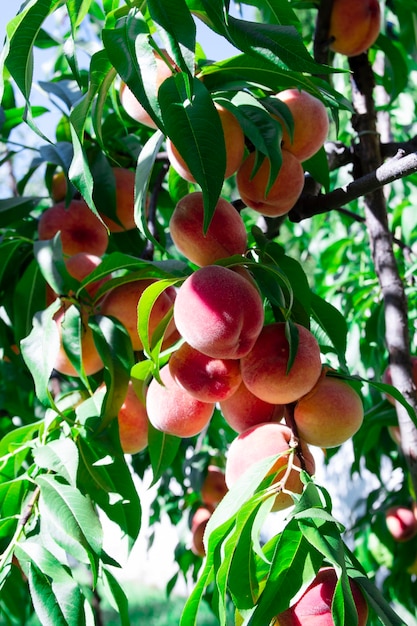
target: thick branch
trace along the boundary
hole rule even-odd
[[[386,203],[382,188],[379,184],[375,189],[367,190],[364,198],[366,222],[370,240],[372,256],[384,301],[385,329],[385,339],[390,358],[390,367],[393,385],[399,390],[417,414],[417,394],[413,381],[410,354],[407,302],[403,283],[399,274],[392,246],[392,237],[388,227]],[[365,179],[369,176],[374,177],[379,183],[378,172],[385,166],[380,166],[381,158],[379,137],[376,126],[376,115],[373,97],[373,71],[366,54],[349,59],[352,72],[352,97],[355,113],[351,123],[358,134],[360,150],[360,166]],[[417,430],[403,406],[397,402],[396,406],[401,435],[401,448],[409,468],[414,490],[417,492]],[[417,165],[417,155],[415,153],[395,161],[393,170],[404,173],[404,158],[407,164],[414,159]]]

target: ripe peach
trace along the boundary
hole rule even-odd
[[[177,204],[171,217],[169,226],[172,239],[178,250],[193,263],[200,266],[211,264],[220,259],[239,254],[243,255],[247,247],[247,232],[242,219],[237,210],[226,199],[220,198],[205,236],[203,230],[204,217],[203,196],[202,192],[194,192],[183,197]]]
[[[223,130],[226,152],[226,168],[224,178],[226,179],[236,172],[243,160],[245,145],[244,133],[236,117],[227,109],[215,103],[215,106],[218,112]],[[169,160],[171,165],[177,172],[182,177],[190,182],[196,182],[185,162],[170,139],[168,138],[166,142],[166,146]]]
[[[220,402],[220,409],[226,421],[232,429],[239,433],[256,424],[282,420],[283,414],[283,406],[269,403],[262,400],[249,391],[242,381],[241,384],[232,396]]]
[[[417,385],[417,356],[412,355],[410,360],[411,362],[411,370],[412,368],[411,374],[415,385]],[[387,384],[392,385],[392,381],[391,368],[389,364],[383,374],[383,382]],[[395,405],[395,399],[390,395],[386,393],[386,398],[391,404]]]
[[[193,348],[188,343],[184,343],[171,355],[169,366],[172,377],[179,386],[198,399],[205,402],[217,402],[231,396],[237,389],[241,381],[239,359],[216,359],[208,356]]]
[[[366,51],[376,40],[379,34],[381,25],[381,12],[378,0],[334,0],[332,6],[329,31],[330,49],[341,54],[348,56],[356,56]]]
[[[225,479],[224,471],[219,467],[214,465],[209,465],[206,476],[201,487],[201,497],[204,504],[215,506],[219,503],[228,491]]]
[[[94,214],[83,200],[72,200],[68,207],[65,206],[65,202],[58,203],[45,210],[41,216],[38,225],[38,235],[40,240],[45,240],[52,239],[60,230],[61,236],[62,246],[64,254],[71,256],[80,252],[86,252],[101,257],[107,249],[108,241],[108,236],[106,228]]]
[[[95,345],[92,331],[87,322],[87,314],[81,311],[81,321],[82,325],[81,332],[81,346],[82,362],[86,375],[91,375],[96,373],[103,368],[103,363]],[[62,308],[53,316],[58,328],[61,343],[57,359],[54,365],[54,369],[63,374],[70,376],[78,377],[79,376],[72,364],[64,348],[62,340],[62,333],[65,328],[65,317],[69,309]]]
[[[239,274],[225,267],[210,265],[199,269],[187,278],[179,288],[174,306],[174,318],[176,327],[187,343],[197,350],[213,358],[228,359],[237,359],[248,353],[254,344],[262,328],[264,317],[262,299],[254,286]]]
[[[125,327],[131,339],[133,350],[138,351],[144,348],[138,334],[137,327],[138,318],[137,313],[138,304],[144,290],[156,280],[152,279],[140,279],[133,281],[124,283],[112,289],[104,298],[101,308],[101,314],[113,317],[119,320]],[[154,333],[158,325],[172,307],[175,296],[175,290],[172,288],[168,288],[157,298],[150,317],[149,331],[150,337]],[[173,321],[171,321],[167,329],[166,335],[167,339],[175,329]]]
[[[332,615],[332,602],[337,581],[337,576],[336,572],[333,568],[327,567],[319,570],[316,577],[298,601],[291,607],[277,616],[277,624],[280,626],[334,626],[334,621]],[[349,579],[351,589],[358,616],[358,626],[366,626],[368,617],[368,607],[365,599],[358,585],[353,579]]]
[[[322,369],[319,347],[317,341],[310,331],[301,325],[296,324],[299,335],[298,349],[291,368],[288,373],[289,346],[286,334],[286,326],[283,321],[265,326],[262,330],[252,350],[241,361],[241,373],[243,382],[252,393],[261,399],[272,404],[285,404],[296,401],[311,390],[318,380]]]
[[[66,268],[72,277],[81,282],[98,267],[103,260],[99,257],[85,252],[81,252],[65,259]],[[98,280],[93,282],[86,286],[86,291],[92,299],[94,298],[99,288],[110,279],[110,274]],[[56,299],[57,295],[47,284],[46,302],[47,306]]]
[[[408,541],[417,535],[417,519],[414,511],[410,507],[397,505],[389,508],[385,513],[386,524],[391,535],[398,542],[404,542]]]
[[[304,172],[300,161],[288,150],[282,149],[282,164],[278,174],[270,190],[266,193],[270,169],[270,162],[266,157],[253,177],[252,174],[256,153],[252,152],[243,162],[237,172],[236,181],[239,193],[243,202],[249,207],[266,216],[275,217],[286,214],[294,206],[304,187]]]
[[[160,369],[161,384],[154,378],[150,383],[146,399],[146,404],[149,420],[156,429],[182,438],[191,437],[201,432],[208,424],[214,412],[214,403],[201,402],[179,387],[171,376],[168,364]]]
[[[100,212],[101,218],[111,232],[122,232],[136,228],[136,224],[134,218],[134,202],[135,180],[135,172],[126,168],[118,167],[112,168],[115,181],[116,205],[116,213],[117,221],[113,220],[104,213]]]
[[[145,394],[140,381],[131,381],[130,379],[125,399],[118,413],[118,421],[120,442],[123,452],[127,454],[135,454],[143,450],[148,444],[148,426],[149,422],[146,410]],[[135,389],[139,387],[138,391]]]
[[[120,101],[125,110],[131,118],[148,127],[156,129],[157,127],[153,120],[133,93],[126,84],[122,82],[119,93]],[[173,72],[172,67],[175,66],[174,62],[165,50],[162,50],[165,61],[158,53],[154,52],[156,64],[155,82],[157,89],[165,79],[171,76]]]
[[[340,445],[354,435],[362,425],[364,412],[361,399],[357,392],[345,381],[328,375],[322,375],[313,389],[298,401],[295,407],[294,416],[299,436],[308,443],[323,448],[332,448]]]
[[[208,522],[212,514],[213,510],[211,507],[203,506],[205,507],[200,507],[194,512],[191,523],[191,531],[192,535],[191,548],[192,552],[198,556],[205,557],[205,549],[203,539],[205,530]]]
[[[326,108],[320,100],[306,91],[297,89],[287,89],[276,94],[275,97],[286,104],[292,114],[294,126],[292,140],[285,126],[283,124],[282,147],[290,152],[300,161],[304,161],[312,157],[323,145],[327,137],[329,129],[329,120]]]
[[[267,457],[286,452],[290,449],[290,442],[292,438],[292,432],[289,427],[281,423],[262,423],[254,426],[240,433],[232,442],[229,448],[226,462],[225,475],[227,487],[232,488],[239,478],[255,463]],[[270,473],[278,472],[275,482],[276,484],[283,478],[290,461],[296,468],[300,468],[300,460],[295,452],[294,454],[283,454],[277,461]],[[303,488],[298,469],[292,469],[283,488],[294,493],[301,493]],[[294,503],[290,494],[280,490],[275,499],[273,510],[277,511],[288,507]],[[306,445],[300,439],[299,444],[305,461],[307,471],[312,474],[315,470],[314,458]]]

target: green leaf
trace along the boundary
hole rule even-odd
[[[71,486],[75,487],[76,483],[76,478],[78,466],[78,451],[75,443],[70,438],[60,438],[62,439],[53,440],[45,445],[34,447],[33,452],[34,459],[37,465],[44,469],[52,471],[66,480]]]
[[[345,355],[347,346],[347,334],[348,330],[346,318],[329,302],[314,293],[311,293],[311,310],[312,316],[317,323],[324,331],[332,343],[340,362],[342,366],[346,365]]]
[[[185,162],[195,180],[201,186],[204,202],[204,232],[208,227],[222,189],[226,167],[226,155],[223,131],[219,115],[214,105],[210,94],[201,81],[196,78],[191,79],[183,72],[167,79],[161,84],[158,95],[166,133]]]
[[[130,626],[129,607],[128,600],[120,584],[107,568],[103,568],[103,581],[106,592],[106,596],[114,609],[118,614],[121,626]]]
[[[153,474],[152,486],[156,483],[163,474],[171,465],[178,452],[181,442],[181,438],[165,433],[156,429],[149,423],[149,437],[148,446]]]
[[[0,199],[0,227],[2,228],[6,227],[20,219],[28,216],[28,215],[39,202],[40,198],[36,197],[13,197],[15,198]]]
[[[78,282],[71,276],[66,268],[63,253],[60,232],[51,240],[39,240],[34,242],[34,255],[44,278],[57,295],[68,294],[71,290],[75,291],[78,286]]]

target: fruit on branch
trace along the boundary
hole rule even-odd
[[[242,381],[238,388],[232,396],[220,402],[220,408],[225,420],[233,430],[239,433],[254,425],[261,423],[280,421],[284,414],[284,406],[273,404],[263,401],[252,393],[248,389]]]
[[[314,626],[334,626],[334,621],[332,615],[332,602],[337,582],[337,576],[336,572],[333,568],[327,567],[319,570],[315,578],[301,597],[293,606],[277,616],[276,624],[280,626],[293,626],[297,625]],[[358,584],[350,577],[349,582],[358,617],[358,626],[366,626],[368,617],[368,608],[367,603]]]
[[[67,208],[64,202],[56,204],[44,211],[40,218],[38,225],[38,235],[40,240],[52,239],[59,231],[61,234],[62,248],[65,255],[71,256],[80,252],[87,252],[101,257],[107,249],[108,241],[107,229],[104,225],[83,200],[72,200]]]
[[[191,551],[198,556],[205,557],[205,549],[203,539],[205,530],[208,522],[213,512],[213,508],[208,506],[204,506],[197,508],[192,517],[191,524],[191,531],[192,535],[191,544]]]
[[[163,432],[185,438],[194,436],[202,431],[208,424],[214,412],[214,403],[201,402],[179,387],[171,376],[168,364],[160,369],[161,384],[154,377],[150,383],[146,398],[146,406],[149,420],[155,428]]]
[[[381,25],[381,12],[378,0],[333,0],[330,22],[329,35],[330,49],[341,54],[348,56],[356,56],[366,51],[376,40],[379,34]]]
[[[217,506],[226,494],[228,490],[225,479],[225,473],[220,467],[213,465],[209,465],[207,471],[206,475],[201,488],[201,497],[204,504],[207,505]]]
[[[86,311],[81,310],[81,328],[80,332],[81,358],[84,370],[87,376],[95,374],[104,367],[102,360],[96,348],[92,331],[88,324],[88,315]],[[68,308],[61,307],[54,317],[55,322],[57,325],[60,338],[60,346],[54,369],[60,373],[70,376],[79,377],[78,373],[72,364],[64,348],[62,335],[65,330],[65,318],[72,306]]]
[[[252,349],[246,356],[241,359],[241,373],[243,382],[252,393],[261,399],[272,404],[287,404],[297,400],[309,392],[317,382],[322,370],[320,351],[317,341],[311,332],[303,326],[296,324],[299,339],[295,356],[291,368],[287,372],[290,353],[290,348],[286,334],[286,325],[283,321],[264,326]]]
[[[170,356],[169,365],[171,375],[178,385],[193,396],[204,402],[218,402],[231,396],[241,383],[240,364],[239,359],[219,359],[210,357],[195,349],[185,342]]]
[[[265,216],[274,217],[285,215],[296,203],[304,187],[304,170],[299,160],[288,150],[282,149],[282,164],[277,176],[268,192],[266,194],[270,170],[270,161],[265,157],[257,172],[252,175],[256,157],[256,152],[252,152],[243,162],[237,172],[236,181],[241,200],[249,207]]]
[[[143,345],[138,333],[138,315],[137,310],[139,301],[146,288],[156,281],[153,279],[140,279],[118,285],[108,292],[103,301],[101,308],[101,314],[108,316],[113,317],[120,321],[126,329],[131,339],[133,350],[137,351],[143,349]],[[164,292],[159,295],[155,302],[150,316],[148,333],[151,338],[159,324],[172,307],[175,299],[175,289],[169,286]],[[167,340],[175,331],[175,325],[171,319],[166,330],[165,337]]]
[[[126,396],[119,410],[118,415],[119,436],[122,449],[125,454],[135,454],[145,449],[148,444],[148,434],[149,422],[146,409],[146,392],[144,384],[140,381],[130,380],[128,386]]]
[[[123,81],[120,87],[119,95],[121,104],[130,117],[136,121],[148,127],[156,129],[158,127],[153,120],[133,93]],[[156,65],[155,83],[158,90],[163,81],[171,76],[175,67],[175,63],[165,50],[161,50],[163,57],[155,51],[154,53]]]
[[[411,365],[411,375],[414,383],[417,387],[417,356],[412,355],[410,359]],[[388,365],[383,374],[382,380],[386,384],[392,385],[391,365]],[[395,399],[389,394],[385,394],[387,399],[391,404],[395,405]]]
[[[80,252],[65,259],[66,268],[69,274],[78,281],[80,282],[87,278],[100,264],[103,260],[99,257],[85,252]],[[101,286],[110,279],[110,274],[87,285],[84,289],[92,300]],[[47,285],[46,298],[46,303],[48,307],[58,296],[64,294],[56,294],[49,285]]]
[[[231,489],[239,479],[253,464],[271,456],[283,453],[277,460],[269,474],[277,473],[274,483],[282,482],[290,463],[292,468],[286,477],[282,488],[295,493],[301,493],[303,488],[299,471],[301,464],[297,451],[291,453],[293,437],[292,429],[281,423],[265,423],[256,425],[240,433],[231,443],[227,455],[225,473],[227,487]],[[315,470],[314,459],[307,445],[299,439],[298,446],[301,453],[308,473],[313,474]],[[273,508],[274,512],[291,506],[294,502],[291,495],[282,490],[277,493]]]
[[[264,319],[263,304],[260,294],[253,285],[239,274],[227,268],[214,265],[208,265],[197,270],[187,278],[178,290],[174,306],[174,318],[176,327],[187,343],[204,354],[214,358],[227,359],[237,359],[248,353],[252,348],[262,328]]]
[[[303,397],[297,403],[294,410],[294,418],[299,436],[308,443],[323,448],[332,448],[340,445],[353,436],[362,425],[364,413],[362,401],[358,393],[346,382],[323,372],[316,385]]]
[[[393,538],[398,542],[406,542],[408,541],[417,535],[417,519],[416,515],[417,511],[415,503],[414,505],[414,510],[409,507],[401,505],[393,506],[386,510],[385,515],[386,524],[389,531]]]
[[[199,266],[209,265],[220,259],[235,255],[243,255],[247,247],[247,233],[243,220],[232,204],[222,198],[219,199],[208,229],[206,233],[203,232],[204,217],[203,194],[199,192],[193,192],[183,197],[177,204],[171,217],[169,226],[172,239],[178,250],[193,263]]]
[[[51,185],[51,196],[53,201],[57,203],[64,200],[66,196],[67,190],[67,180],[65,175],[63,171],[59,171],[54,174],[52,178]]]
[[[116,213],[117,221],[112,219],[101,211],[100,215],[103,221],[111,232],[122,232],[136,228],[136,224],[134,218],[134,202],[135,180],[135,172],[126,168],[116,167],[112,169],[115,181],[116,203]]]
[[[229,177],[235,173],[241,164],[244,156],[245,140],[243,131],[236,117],[227,109],[215,103],[215,106],[218,112],[223,130],[226,153],[226,168],[224,176],[225,179]],[[184,160],[170,139],[167,137],[166,146],[169,160],[171,165],[179,175],[189,182],[196,182]]]
[[[294,127],[292,137],[289,133],[284,124],[282,124],[282,148],[289,151],[300,161],[304,161],[312,157],[323,145],[328,135],[329,127],[329,120],[326,107],[320,100],[306,91],[293,88],[295,89],[287,89],[276,94],[274,97],[286,104],[292,114]],[[273,116],[280,121],[279,117]]]

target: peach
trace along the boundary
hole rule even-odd
[[[141,381],[136,381],[130,380],[128,386],[126,396],[118,412],[118,421],[120,442],[123,452],[127,454],[135,454],[146,448],[148,444],[148,428],[149,422],[146,410],[146,405],[144,389]]]
[[[325,105],[317,98],[306,91],[293,88],[295,89],[287,89],[276,94],[274,97],[286,104],[292,115],[294,124],[292,138],[283,124],[282,141],[282,147],[290,152],[300,161],[304,161],[312,157],[323,145],[327,137],[329,129],[329,119]]]
[[[126,84],[122,82],[119,93],[120,101],[125,110],[131,118],[150,128],[156,129],[158,127],[153,120],[133,93]],[[154,52],[156,64],[156,71],[154,74],[156,88],[159,89],[159,87],[164,80],[172,75],[175,64],[165,50],[161,50],[166,60],[163,59],[158,53]]]
[[[417,356],[412,355],[410,359],[411,365],[411,373],[414,384],[417,385]],[[383,374],[383,382],[387,384],[392,385],[392,378],[390,365],[388,365]],[[395,399],[390,395],[386,393],[386,398],[391,404],[395,405]]]
[[[241,361],[241,373],[243,382],[252,393],[261,399],[272,404],[287,404],[297,400],[309,392],[317,382],[321,373],[322,367],[319,347],[317,341],[311,332],[303,326],[296,324],[299,336],[298,348],[291,369],[287,372],[289,353],[289,345],[286,335],[286,325],[283,321],[264,326],[253,348]]]
[[[201,497],[204,504],[208,505],[217,506],[219,502],[223,499],[228,490],[225,480],[225,473],[220,467],[213,465],[209,465],[207,471],[206,475],[201,488]]]
[[[278,472],[274,484],[282,480],[288,467],[288,463],[292,462],[293,466],[282,488],[295,493],[301,493],[303,488],[299,473],[300,461],[297,452],[285,454],[289,450],[293,434],[289,427],[281,423],[265,423],[256,425],[239,434],[231,443],[227,455],[225,473],[226,484],[229,490],[245,472],[255,463],[267,457],[283,453],[277,460],[270,473]],[[281,490],[276,496],[273,507],[274,511],[285,509],[294,503],[291,495]],[[306,444],[300,440],[298,444],[304,458],[307,471],[311,474],[315,471],[314,459]]]
[[[184,438],[193,436],[200,433],[209,423],[214,411],[214,403],[202,402],[179,387],[171,376],[168,364],[160,369],[161,384],[154,377],[149,386],[146,400],[146,404],[149,420],[155,428],[163,432]]]
[[[206,506],[204,507],[199,507],[193,514],[191,522],[191,531],[192,535],[191,548],[192,552],[198,556],[203,557],[205,556],[205,549],[203,540],[206,527],[209,520],[212,514],[213,510],[212,508]]]
[[[319,570],[315,578],[299,600],[291,607],[277,616],[277,624],[280,626],[334,626],[334,621],[332,615],[332,602],[337,581],[337,576],[336,572],[333,568],[327,567]],[[358,617],[358,626],[366,626],[368,618],[368,608],[367,603],[358,584],[353,579],[349,579],[350,586]]]
[[[338,378],[323,374],[311,391],[299,400],[295,406],[294,417],[299,436],[309,444],[323,448],[332,448],[340,445],[354,435],[362,425],[364,413],[362,401],[357,392],[346,382]]]
[[[243,202],[249,207],[265,216],[274,217],[285,215],[296,203],[304,187],[304,170],[299,160],[288,150],[282,149],[282,165],[268,193],[266,192],[270,170],[270,162],[266,157],[254,176],[252,174],[257,153],[252,152],[243,162],[237,172],[236,181],[239,193]]]
[[[378,0],[334,0],[332,6],[329,33],[330,49],[341,54],[348,56],[356,56],[366,51],[376,40],[379,34],[381,25],[381,12]]]
[[[100,211],[100,215],[104,222],[111,232],[122,232],[136,228],[134,214],[135,172],[126,168],[116,167],[112,169],[114,175],[115,183],[116,221]]]
[[[195,192],[186,195],[178,202],[171,217],[169,226],[172,239],[178,250],[193,263],[199,266],[209,265],[220,259],[235,255],[243,255],[247,247],[247,232],[242,219],[237,210],[225,199],[219,198],[218,202],[206,234],[203,233],[204,216],[203,197],[202,192]]]
[[[56,203],[64,200],[66,196],[67,190],[67,180],[65,175],[63,171],[55,173],[52,178],[51,187],[51,197]]]
[[[417,519],[414,511],[410,507],[398,505],[389,508],[385,513],[386,524],[389,531],[393,538],[398,542],[404,542],[408,541],[417,535]]]
[[[239,433],[256,424],[274,421],[280,421],[283,416],[283,406],[269,403],[262,400],[249,391],[242,381],[235,393],[227,399],[220,401],[220,409],[226,421],[232,429]]]
[[[81,315],[81,357],[86,376],[95,374],[103,368],[103,363],[95,345],[93,333],[87,322],[88,321],[86,313],[82,310]],[[56,323],[58,328],[60,339],[60,349],[56,361],[54,365],[54,369],[62,374],[70,376],[78,377],[79,375],[70,360],[65,350],[62,340],[62,332],[65,331],[65,317],[69,309],[65,309],[61,307],[54,317]]]
[[[78,281],[81,282],[86,278],[99,266],[102,261],[100,257],[85,252],[81,252],[65,259],[66,268],[69,274]],[[110,275],[86,285],[86,291],[93,300],[99,288],[110,279]],[[47,284],[46,304],[48,305],[56,299],[57,295]]]
[[[101,314],[108,316],[113,317],[120,321],[126,329],[131,339],[133,350],[138,351],[144,349],[138,333],[137,327],[138,319],[137,310],[139,301],[142,294],[148,286],[156,281],[153,279],[140,279],[118,285],[108,292],[103,301],[101,308]],[[175,295],[175,288],[167,288],[157,299],[155,303],[150,316],[149,333],[152,336],[158,325],[173,306]],[[171,321],[167,328],[166,337],[168,338],[175,330],[173,321]]]
[[[227,109],[215,103],[215,106],[218,112],[223,130],[226,153],[226,168],[224,176],[225,180],[237,171],[243,160],[245,147],[245,140],[243,131],[236,117]],[[166,142],[166,146],[169,160],[171,165],[181,177],[190,182],[196,182],[185,162],[170,139],[168,138]]]
[[[67,208],[64,201],[54,205],[44,211],[39,220],[38,227],[38,235],[40,240],[52,239],[60,231],[62,246],[64,254],[71,256],[80,252],[86,252],[101,257],[107,249],[108,241],[107,229],[104,225],[83,200],[72,200]]]
[[[240,363],[238,359],[218,359],[210,357],[193,348],[188,343],[184,343],[171,355],[169,366],[172,377],[179,386],[198,399],[205,402],[217,402],[231,396],[236,390],[241,382]]]
[[[262,300],[256,288],[239,274],[227,268],[214,265],[209,265],[199,269],[187,278],[179,288],[174,306],[174,318],[177,329],[187,343],[204,354],[218,359],[238,359],[248,353],[252,348],[262,328],[264,317]]]

